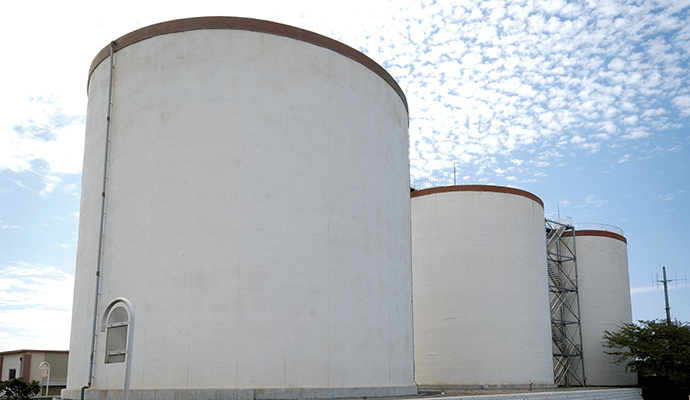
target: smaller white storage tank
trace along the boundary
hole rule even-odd
[[[619,228],[602,224],[575,224],[575,244],[578,275],[578,285],[583,346],[583,358],[587,385],[618,386],[637,385],[637,375],[625,371],[625,364],[613,364],[614,357],[603,353],[609,349],[603,347],[602,342],[605,330],[614,331],[624,323],[632,323],[632,316],[627,253],[627,240]],[[572,232],[566,232],[564,240],[572,242]]]
[[[432,188],[413,192],[411,202],[412,217],[413,287],[415,381],[423,388],[461,388],[554,387],[543,202],[532,193],[508,187],[476,185],[464,185]]]

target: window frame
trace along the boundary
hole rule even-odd
[[[105,364],[121,363],[126,361],[129,345],[130,314],[128,309],[124,303],[118,302],[112,306],[104,319],[106,321],[105,328],[106,335],[105,354]],[[120,349],[118,348],[114,350],[108,350],[111,339],[115,340],[111,334],[114,328],[120,328],[122,327],[126,327],[124,338],[125,339],[124,348]],[[110,321],[114,313],[119,309],[124,309],[127,315],[127,319],[125,321],[111,322]]]
[[[104,364],[114,364],[126,362],[128,369],[131,362],[131,358],[134,329],[134,310],[130,301],[124,298],[118,297],[110,302],[104,311],[101,322],[101,332],[105,332],[104,359]],[[117,348],[108,350],[114,329],[126,327],[124,348],[117,347]],[[116,311],[121,308],[126,312],[127,317],[124,322],[119,317],[117,322],[111,322],[111,318]]]

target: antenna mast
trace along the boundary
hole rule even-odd
[[[667,279],[666,274],[665,266],[662,267],[663,271],[663,280],[658,280],[657,278],[657,282],[662,282],[664,286],[665,300],[666,322],[670,324],[671,323],[670,312],[670,308],[668,294],[668,290],[667,283],[670,282],[674,281],[678,281],[680,279],[675,279],[671,280]]]

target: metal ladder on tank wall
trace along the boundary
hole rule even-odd
[[[545,219],[547,254],[547,264],[549,280],[550,301],[554,371],[555,383],[560,386],[586,386],[586,379],[583,358],[578,285],[575,240],[574,228],[569,220],[560,222]],[[571,243],[565,242],[564,237],[572,237]]]

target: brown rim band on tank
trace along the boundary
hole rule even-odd
[[[606,237],[616,239],[621,241],[627,244],[627,239],[623,236],[619,234],[612,232],[596,230],[576,230],[575,233],[575,237],[590,236]],[[563,233],[563,237],[568,237],[572,236],[572,232],[567,231]]]
[[[409,113],[408,105],[404,93],[397,83],[384,68],[364,54],[342,43],[316,33],[291,26],[273,22],[249,18],[231,17],[198,17],[168,21],[148,26],[129,33],[116,40],[115,52],[128,46],[143,40],[160,35],[172,33],[203,29],[231,29],[252,31],[277,35],[291,38],[329,49],[347,57],[363,65],[384,79],[400,97],[408,113]],[[104,60],[109,57],[109,44],[97,54],[90,67],[88,77],[89,83],[92,74],[96,67]]]
[[[458,185],[454,186],[445,186],[419,190],[411,192],[411,198],[422,196],[439,193],[450,192],[489,192],[504,193],[522,196],[530,199],[540,204],[543,209],[544,205],[543,201],[535,195],[529,192],[519,189],[499,186],[487,185]]]

